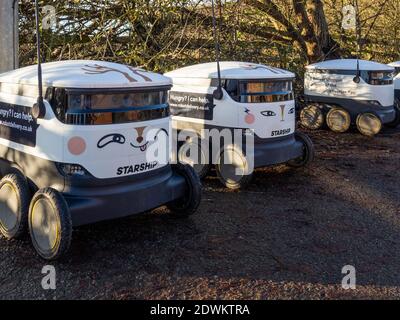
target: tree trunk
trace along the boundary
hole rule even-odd
[[[316,61],[329,59],[340,58],[341,54],[341,50],[339,44],[331,37],[324,10],[324,6],[322,0],[307,0],[307,10],[309,13],[309,19],[315,34],[315,46],[318,48],[316,57]]]
[[[333,40],[330,34],[329,29],[325,15],[323,2],[320,0],[292,0],[292,5],[294,13],[294,19],[288,18],[286,14],[275,4],[270,0],[244,0],[245,3],[261,11],[267,15],[280,26],[285,29],[285,34],[289,35],[294,43],[304,54],[309,63],[313,63],[318,61],[340,57],[341,53],[340,47],[337,42]],[[277,32],[283,32],[277,29]]]
[[[0,3],[0,72],[8,71],[14,69],[18,67],[18,1],[10,0],[1,0]]]

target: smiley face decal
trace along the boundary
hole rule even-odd
[[[266,117],[273,117],[277,116],[276,112],[269,110],[265,110],[267,111],[262,111],[261,114]],[[280,105],[280,110],[281,122],[285,121],[285,115],[286,105]],[[289,109],[288,114],[294,114],[295,112],[295,108],[293,107]]]
[[[286,106],[284,105],[282,105],[280,106],[281,110],[281,121],[282,123],[285,119],[285,108]]]
[[[98,141],[97,146],[100,150],[101,149],[112,143],[115,143],[123,145],[125,143],[126,139],[122,134],[114,133],[113,134],[109,134],[105,136]]]
[[[263,111],[260,113],[264,116],[268,117],[272,117],[276,116],[276,113],[275,112],[270,110],[265,110],[267,111]]]
[[[255,116],[251,113],[249,109],[246,108],[245,111],[246,114],[245,118],[245,122],[248,124],[253,124],[255,121]]]
[[[134,129],[134,136],[133,140],[129,144],[133,149],[138,149],[142,152],[146,151],[151,142],[155,143],[157,141],[160,134],[164,132],[167,137],[170,135],[166,129],[162,128],[157,131],[152,141],[146,141],[145,136],[145,132],[148,127],[139,127]],[[117,133],[111,133],[113,134],[108,134],[103,137],[99,140],[97,144],[97,148],[102,149],[106,147],[111,144],[115,144],[124,145],[127,139],[124,135]],[[152,133],[149,131],[150,135]]]
[[[140,151],[145,152],[147,149],[149,142],[147,141],[144,142],[144,137],[143,137],[146,127],[138,127],[140,128],[135,128],[136,134],[135,145],[132,141],[130,144],[133,148],[140,149]]]
[[[156,143],[158,139],[160,134],[164,132],[167,137],[170,135],[166,129],[162,128],[157,131],[154,136],[152,140],[151,139],[145,142],[144,133],[146,129],[146,127],[135,128],[137,134],[136,138],[136,142],[137,144],[131,142],[130,144],[133,148],[138,149],[139,149],[143,152],[145,152],[152,141],[151,145],[152,144]],[[155,131],[149,131],[147,135],[151,134],[151,133]]]

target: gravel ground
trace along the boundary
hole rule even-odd
[[[311,133],[317,148],[316,161],[310,168],[295,170],[282,166],[257,171],[252,185],[246,190],[237,192],[223,189],[213,175],[204,182],[204,196],[199,212],[185,221],[171,219],[163,208],[145,215],[85,227],[75,230],[70,254],[62,260],[54,263],[57,273],[57,290],[49,292],[41,289],[41,270],[45,263],[33,253],[29,240],[8,242],[0,237],[0,299],[256,299],[396,299],[400,297],[400,187],[400,129],[385,131],[375,139],[366,138],[355,132],[338,135],[325,131]],[[342,269],[344,265],[353,265],[357,271],[357,290],[341,289]]]

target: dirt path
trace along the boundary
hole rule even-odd
[[[64,260],[54,264],[57,272],[57,290],[50,292],[42,291],[41,284],[43,262],[34,255],[28,240],[10,242],[0,239],[0,299],[17,298],[100,299],[105,298],[138,299],[215,299],[382,298],[400,298],[400,134],[400,130],[386,131],[376,139],[369,139],[353,132],[338,136],[325,130],[312,134],[317,148],[317,159],[311,168],[296,171],[283,167],[257,171],[254,182],[247,191],[233,192],[221,188],[214,176],[204,182],[204,197],[199,213],[186,221],[175,220],[165,215],[162,209],[147,215],[90,226],[76,230],[70,253]],[[340,286],[342,277],[341,270],[344,265],[354,265],[357,271],[357,291],[344,291]]]

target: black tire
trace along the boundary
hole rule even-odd
[[[227,188],[234,190],[241,189],[247,187],[251,183],[253,176],[253,172],[246,174],[240,175],[236,175],[236,173],[232,173],[232,171],[239,167],[232,164],[225,164],[224,158],[224,154],[227,150],[222,150],[215,166],[216,170],[217,176],[221,183]],[[243,158],[242,163],[243,161],[244,166],[242,167],[245,172],[249,171],[247,167],[247,160],[243,154],[240,154]],[[237,152],[237,150],[232,150],[231,151]],[[237,154],[239,155],[239,151]]]
[[[369,137],[373,137],[375,136],[381,131],[382,127],[382,123],[380,118],[376,115],[372,113],[362,113],[357,116],[356,123],[357,128],[360,133],[365,136]]]
[[[399,126],[400,122],[400,100],[396,99],[396,101],[394,107],[396,115],[394,120],[391,122],[384,125],[390,128],[395,128]]]
[[[15,172],[7,175],[1,179],[0,184],[0,231],[4,236],[8,240],[20,238],[26,234],[28,223],[28,216],[30,197],[30,193],[26,178],[20,173]]]
[[[300,123],[304,128],[312,130],[317,130],[322,128],[325,122],[325,116],[322,109],[319,106],[315,105],[309,105],[307,106],[301,110],[300,115]]]
[[[287,165],[294,168],[298,168],[306,166],[314,160],[315,150],[314,145],[312,141],[309,136],[301,132],[296,132],[295,135],[296,140],[302,142],[303,144],[303,156],[299,158],[291,160],[287,162]]]
[[[69,249],[72,237],[72,224],[70,212],[67,204],[63,196],[57,190],[50,188],[45,188],[38,191],[34,196],[31,202],[29,210],[29,228],[33,246],[39,255],[46,260],[56,260],[66,253]]]
[[[201,201],[202,195],[202,189],[201,182],[198,176],[192,167],[188,165],[184,164],[177,164],[172,166],[172,170],[178,174],[184,177],[187,185],[187,188],[185,196],[170,203],[166,206],[170,209],[172,216],[179,218],[185,218],[190,216],[195,213],[199,206]]]
[[[341,108],[337,107],[332,107],[329,111],[326,116],[326,123],[329,129],[337,133],[343,133],[349,130],[349,129],[351,125],[351,117],[349,113],[345,110]]]
[[[238,181],[234,183],[233,182],[229,182],[222,178],[218,169],[217,171],[216,169],[217,175],[221,183],[227,188],[233,190],[245,189],[246,188],[250,185],[253,179],[253,173],[252,173],[248,175],[242,176],[242,178]]]
[[[204,179],[209,173],[211,168],[208,152],[203,150],[208,147],[202,144],[200,146],[199,143],[193,141],[190,139],[180,145],[178,152],[178,159],[179,163],[191,165],[196,173],[200,179]],[[200,154],[202,159],[192,159],[186,155],[187,151],[194,146],[198,148],[199,156]],[[199,136],[198,141],[202,141]]]

